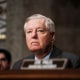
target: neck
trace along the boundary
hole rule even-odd
[[[48,54],[46,53],[36,53],[35,55],[38,59],[42,59]]]
[[[35,51],[35,56],[39,59],[43,59],[44,57],[48,55],[51,49],[51,47],[49,47],[49,48],[43,51],[44,50],[40,50],[36,52]]]

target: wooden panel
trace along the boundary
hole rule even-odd
[[[6,71],[0,72],[0,79],[24,79],[22,78],[27,79],[80,79],[80,70],[78,69],[73,70],[75,69],[66,69],[64,70],[16,70]]]

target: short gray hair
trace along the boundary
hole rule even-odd
[[[49,18],[40,14],[35,14],[31,16],[26,19],[25,23],[26,23],[30,20],[35,19],[41,19],[41,18],[45,19],[45,24],[46,28],[48,28],[51,33],[54,32],[55,32],[55,25],[53,21]],[[26,26],[24,24],[24,32],[26,30]]]

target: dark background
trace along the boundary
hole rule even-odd
[[[55,42],[56,46],[63,50],[71,52],[71,53],[80,54],[80,0],[6,0],[7,4],[7,24],[6,29],[7,27],[7,34],[6,32],[7,38],[4,40],[0,40],[0,48],[4,48],[9,50],[11,52],[13,61],[12,65],[15,61],[16,61],[29,54],[29,52],[26,45],[25,38],[24,30],[23,29],[25,18],[32,15],[33,14],[37,14],[35,13],[42,14],[49,17],[53,20],[54,20],[56,27],[56,40]]]

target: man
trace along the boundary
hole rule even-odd
[[[11,64],[11,56],[10,52],[4,49],[0,49],[0,71],[9,70],[10,70]]]
[[[39,14],[35,14],[26,19],[24,26],[24,29],[26,37],[26,43],[29,49],[32,53],[32,55],[26,57],[15,63],[15,66],[14,64],[13,69],[20,69],[22,63],[24,59],[34,59],[36,61],[43,60],[47,60],[55,58],[65,58],[69,59],[70,63],[70,67],[73,68],[79,68],[80,66],[80,57],[74,54],[69,53],[65,52],[63,52],[63,51],[59,49],[54,46],[55,36],[55,26],[53,21],[49,18],[45,16]]]

